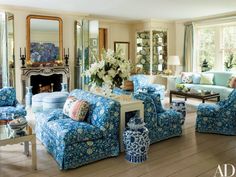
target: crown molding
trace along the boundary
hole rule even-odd
[[[61,16],[65,15],[72,16],[88,17],[89,15],[88,13],[68,12],[70,11],[60,11],[60,14],[57,10],[49,9],[36,8],[32,7],[20,6],[8,5],[0,4],[0,10],[7,11],[7,12],[22,11],[20,12],[34,13],[34,14],[36,13],[43,14],[56,15]]]

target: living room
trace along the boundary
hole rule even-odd
[[[236,133],[236,91],[236,2],[232,0],[203,0],[186,1],[182,0],[171,1],[151,0],[143,2],[118,0],[117,1],[93,0],[83,1],[73,0],[69,2],[65,0],[35,1],[0,0],[0,35],[1,39],[0,62],[1,69],[0,88],[0,177],[34,177],[99,176],[134,176],[176,176],[236,176],[236,145],[234,140]]]

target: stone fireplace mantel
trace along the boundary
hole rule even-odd
[[[67,83],[69,90],[70,74],[69,67],[67,66],[57,66],[55,67],[31,67],[21,68],[22,73],[21,71],[22,89],[22,97],[21,101],[24,102],[24,98],[26,93],[26,89],[24,89],[28,86],[30,86],[31,76],[35,75],[50,76],[54,74],[61,74],[63,79],[63,83]]]

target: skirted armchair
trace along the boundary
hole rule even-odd
[[[141,89],[147,88],[149,89],[153,89],[154,91],[159,93],[160,94],[160,98],[163,99],[164,97],[165,87],[164,85],[156,84],[152,84],[151,85],[149,76],[142,74],[139,74],[131,76],[130,80],[132,80],[134,85],[134,93],[138,92]]]
[[[236,89],[234,89],[229,96],[227,100],[221,101],[215,104],[200,104],[197,111],[196,127],[196,131],[206,133],[213,133],[227,135],[236,135]]]
[[[155,92],[160,94],[160,98],[163,99],[164,99],[165,90],[165,86],[164,85],[156,84],[152,84],[148,81],[150,80],[148,75],[140,74],[136,74],[138,75],[132,75],[130,78],[131,81],[133,81],[134,88],[133,92],[131,91],[124,90],[120,88],[115,88],[113,89],[113,93],[118,95],[122,94],[129,95],[133,93],[136,93],[143,90],[146,91],[150,91]]]
[[[137,99],[143,100],[144,102],[144,120],[149,131],[149,137],[151,141],[151,143],[153,143],[173,137],[180,136],[181,136],[182,132],[181,118],[181,114],[173,110],[165,110],[162,106],[160,99],[160,94],[155,92],[139,92],[135,93],[134,97]]]
[[[17,101],[16,96],[16,92],[14,88],[10,87],[5,87],[1,89],[0,90],[0,121],[8,121],[12,120],[13,117],[11,116],[18,117],[22,116],[22,117],[26,116],[26,111],[23,105],[22,105]]]

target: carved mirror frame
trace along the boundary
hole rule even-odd
[[[28,15],[26,19],[26,29],[27,33],[26,38],[27,45],[26,46],[27,49],[26,54],[26,64],[29,65],[35,64],[38,65],[44,65],[49,63],[56,64],[62,64],[63,56],[63,22],[61,18],[59,17],[50,16],[34,15]],[[30,33],[30,23],[31,19],[49,20],[59,21],[59,58],[58,62],[31,62],[30,44],[31,40]]]

